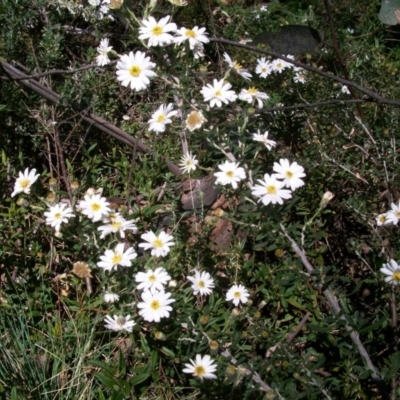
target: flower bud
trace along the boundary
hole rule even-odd
[[[209,321],[209,316],[205,315],[202,315],[200,318],[200,322],[202,325],[206,325]]]
[[[48,184],[49,182],[49,186],[52,191],[56,190],[57,188],[58,180],[55,178],[50,178]]]
[[[209,342],[209,346],[211,354],[215,354],[217,353],[219,348],[219,344],[218,341],[213,340]]]
[[[21,197],[19,198],[18,198],[17,202],[16,202],[18,206],[25,207],[27,207],[29,204],[29,202],[25,199]]]
[[[250,117],[251,116],[255,114],[255,109],[253,107],[249,107],[247,111],[247,113]]]
[[[50,206],[56,205],[55,204],[56,200],[56,196],[55,193],[51,192],[46,196],[46,203]]]
[[[154,334],[154,336],[157,340],[164,341],[167,339],[165,334],[164,333],[160,331],[156,331]]]
[[[207,77],[208,69],[206,65],[205,65],[201,65],[199,69],[200,75],[205,77],[206,75]]]
[[[234,377],[236,374],[236,367],[233,365],[228,365],[226,369],[225,373],[227,377]]]
[[[170,280],[168,283],[168,287],[173,288],[175,288],[177,285],[177,281],[175,280]]]
[[[72,181],[70,184],[71,189],[74,195],[76,193],[80,186],[78,181]]]
[[[326,207],[328,203],[329,203],[334,196],[334,194],[332,192],[328,191],[326,192],[325,192],[321,200],[319,208],[322,209]]]

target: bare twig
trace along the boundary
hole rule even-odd
[[[348,319],[344,314],[335,296],[329,289],[325,289],[323,293],[331,309],[345,324],[345,329],[349,332],[350,336],[360,355],[364,360],[368,369],[371,373],[373,380],[379,384],[384,399],[389,399],[385,389],[384,382],[370,358],[365,348],[360,339],[357,331],[353,329],[353,328],[348,321]],[[284,235],[289,241],[295,253],[298,255],[304,266],[311,275],[315,270],[307,258],[305,253],[301,250],[295,241],[291,238],[282,224],[279,224]]]
[[[238,42],[233,41],[222,38],[210,38],[211,41],[220,43],[224,43],[230,45],[247,49],[256,52],[272,56],[283,60],[287,62],[296,66],[315,73],[326,78],[336,81],[344,85],[352,87],[363,93],[373,99],[376,103],[381,104],[386,104],[400,107],[400,100],[392,99],[388,99],[375,92],[372,90],[367,89],[353,81],[348,80],[337,76],[330,73],[326,73],[319,69],[299,62],[275,52],[265,50],[252,46]]]
[[[258,373],[247,368],[245,372],[247,376],[251,375],[252,380],[260,385],[261,389],[266,392],[273,391],[273,389],[266,383],[262,380]],[[225,351],[221,353],[221,355],[230,361],[233,365],[237,365],[237,360],[232,356],[228,349],[225,350]]]
[[[156,154],[153,150],[128,134],[107,121],[98,116],[87,111],[78,111],[83,120],[96,128],[128,145],[133,148],[138,147],[136,148],[144,153],[151,153]],[[31,89],[51,102],[56,103],[58,102],[61,96],[51,90],[33,79],[27,79],[27,76],[14,67],[7,63],[0,60],[0,65],[9,77],[13,80],[16,78],[22,78],[18,82]],[[160,155],[160,158],[164,159],[169,169],[174,175],[178,176],[182,175],[181,169],[173,163]]]

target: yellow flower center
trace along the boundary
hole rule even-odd
[[[121,222],[117,221],[113,222],[111,224],[112,229],[117,230],[119,229],[122,224]]]
[[[93,203],[92,202],[91,207],[94,212],[98,212],[101,208],[101,204],[97,203]]]
[[[157,26],[153,27],[152,32],[155,36],[158,36],[162,34],[163,32],[162,26],[161,28],[159,25],[155,25]]]
[[[157,118],[157,122],[160,123],[164,122],[165,118],[165,115],[164,114],[160,114]]]
[[[237,70],[238,70],[242,69],[242,65],[239,63],[235,61],[233,63],[233,67]]]
[[[125,318],[120,316],[120,317],[117,318],[116,323],[118,326],[122,327],[125,323]]]
[[[156,282],[157,279],[155,275],[153,274],[148,277],[149,282]]]
[[[198,287],[200,288],[204,288],[205,286],[205,282],[203,280],[199,280],[197,284]]]
[[[386,216],[384,213],[383,215],[379,216],[379,222],[384,223],[386,220]]]
[[[227,177],[232,178],[234,177],[234,171],[227,171],[226,173]]]
[[[153,241],[153,246],[157,248],[162,248],[163,246],[163,241],[157,238]]]
[[[263,67],[261,68],[262,72],[267,72],[267,68],[265,67]]]
[[[222,94],[222,92],[220,90],[216,90],[218,91],[215,91],[215,95],[216,97],[220,97]]]
[[[289,179],[290,179],[295,175],[290,171],[286,171],[285,174],[285,176]]]
[[[134,66],[130,67],[129,71],[130,75],[134,77],[138,77],[141,74],[142,70],[139,65],[132,65]]]
[[[400,210],[396,210],[394,213],[397,218],[400,218]]]
[[[54,214],[54,219],[61,219],[62,215],[61,213],[58,213]]]
[[[248,93],[252,95],[256,94],[258,91],[255,87],[251,87],[248,89]]]
[[[266,188],[266,190],[268,194],[273,194],[274,196],[277,192],[277,189],[275,185],[268,185]]]
[[[30,180],[28,179],[21,179],[20,182],[19,181],[21,187],[24,188],[28,187],[30,183]]]
[[[393,273],[392,278],[393,281],[400,281],[400,271],[397,271]]]
[[[241,298],[241,292],[237,291],[235,292],[234,292],[233,296],[236,298]]]
[[[205,375],[206,373],[206,371],[204,367],[202,366],[196,366],[194,370],[194,375],[197,376],[201,377]]]
[[[114,254],[111,260],[113,264],[118,264],[122,259],[122,255],[118,254]]]
[[[187,37],[191,38],[195,38],[196,37],[196,33],[192,30],[186,30],[186,33],[185,33]]]
[[[150,308],[154,310],[155,311],[156,311],[160,308],[161,308],[160,302],[157,300],[153,300],[150,304]]]

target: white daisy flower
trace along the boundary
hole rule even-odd
[[[145,272],[138,272],[135,276],[135,281],[140,283],[136,288],[142,290],[142,289],[146,290],[155,289],[160,291],[164,290],[164,286],[168,283],[168,281],[172,279],[165,269],[160,267],[155,270],[149,270]]]
[[[383,264],[383,268],[379,269],[383,274],[387,275],[385,278],[385,282],[386,282],[393,285],[399,285],[400,283],[400,267],[396,261],[392,259],[387,264]]]
[[[112,46],[109,46],[109,39],[105,38],[107,39],[101,39],[100,44],[97,48],[98,55],[96,58],[97,65],[102,67],[110,63],[110,58],[109,60],[108,53],[112,50]]]
[[[217,371],[217,366],[208,354],[203,357],[199,354],[197,354],[195,360],[196,361],[190,360],[190,364],[188,363],[183,366],[187,367],[182,370],[184,373],[191,374],[196,377],[203,381],[203,379],[215,379],[218,377],[213,373]]]
[[[46,224],[54,228],[59,233],[62,222],[68,223],[68,219],[75,216],[73,213],[73,210],[64,203],[60,203],[50,207],[49,211],[44,213],[46,217]]]
[[[259,200],[265,205],[278,203],[283,205],[283,199],[288,199],[292,197],[291,191],[283,188],[285,187],[285,183],[277,180],[277,176],[274,174],[270,175],[265,173],[264,180],[257,180],[261,185],[256,185],[251,188],[253,195],[260,198]]]
[[[230,69],[232,69],[246,80],[251,80],[252,76],[247,69],[242,68],[242,65],[236,61],[232,60],[230,56],[226,53],[224,53],[223,56],[225,61],[228,65]]]
[[[191,132],[197,129],[201,128],[201,127],[206,120],[201,111],[198,111],[194,110],[187,116],[186,121],[186,128],[190,130]]]
[[[189,153],[183,156],[182,155],[181,161],[179,164],[180,167],[184,173],[190,173],[193,169],[193,171],[196,170],[198,162],[198,159],[197,161],[196,156],[192,155],[193,154],[189,152]]]
[[[196,43],[196,44],[192,50],[193,55],[194,59],[204,58],[204,48],[203,44],[199,42],[200,43]]]
[[[140,310],[139,313],[145,321],[150,322],[160,322],[160,318],[168,318],[172,309],[172,307],[168,305],[176,301],[174,299],[170,299],[171,294],[167,293],[163,290],[159,291],[154,289],[144,291],[141,296],[143,301],[137,304],[137,306]]]
[[[223,78],[218,82],[215,78],[213,81],[213,85],[208,84],[202,88],[201,92],[204,98],[204,101],[210,101],[210,107],[214,107],[216,105],[218,108],[222,106],[222,102],[223,103],[227,104],[236,100],[237,96],[233,90],[229,90],[232,86],[227,81],[226,84]]]
[[[251,87],[248,89],[242,89],[242,90],[238,96],[240,100],[245,101],[253,105],[256,100],[258,103],[258,108],[263,108],[263,100],[267,100],[270,98],[269,97],[266,93],[258,91],[255,87]]]
[[[273,71],[272,65],[270,61],[267,61],[265,57],[261,57],[263,58],[257,60],[256,73],[260,75],[261,78],[265,78],[270,75]]]
[[[138,247],[142,247],[146,250],[151,249],[151,255],[157,257],[163,257],[167,255],[170,251],[170,247],[174,245],[173,238],[172,236],[163,231],[161,231],[157,236],[153,231],[149,231],[141,235],[141,238],[149,243],[140,243]]]
[[[398,222],[400,218],[400,199],[397,205],[394,203],[391,204],[391,210],[387,211],[386,214],[386,224],[390,224],[397,225]]]
[[[33,183],[37,180],[40,175],[40,174],[35,175],[36,173],[36,169],[31,169],[33,170],[29,171],[29,168],[26,168],[24,172],[19,172],[19,176],[16,180],[14,187],[14,191],[12,192],[11,197],[13,197],[17,194],[22,192],[26,194],[30,194],[31,187]]]
[[[134,249],[130,247],[124,252],[125,244],[121,243],[116,246],[114,250],[109,249],[105,251],[104,255],[100,256],[101,261],[97,262],[97,267],[102,268],[107,271],[110,271],[117,268],[118,264],[125,267],[131,267],[131,261],[137,257],[137,254]]]
[[[224,164],[218,165],[218,168],[222,171],[213,174],[217,177],[216,184],[220,184],[224,186],[230,184],[235,190],[238,186],[238,182],[246,178],[245,170],[241,167],[239,167],[239,163],[230,162],[225,160]]]
[[[238,306],[240,302],[243,303],[243,304],[247,302],[250,295],[248,291],[243,285],[239,284],[240,285],[233,285],[229,290],[226,295],[226,300],[228,301],[232,301],[236,307],[237,306]]]
[[[150,82],[150,78],[156,77],[156,73],[153,70],[155,64],[151,62],[149,57],[146,57],[145,53],[138,51],[136,53],[130,52],[129,55],[122,55],[117,64],[117,79],[121,81],[121,85],[126,87],[130,86],[132,90],[140,91],[146,89]]]
[[[176,31],[177,27],[175,23],[169,23],[170,19],[169,15],[157,22],[151,15],[148,20],[144,20],[141,22],[143,26],[139,28],[139,40],[148,40],[148,46],[163,46],[171,44],[174,40],[174,37],[169,33],[173,33]]]
[[[166,128],[166,124],[172,123],[171,118],[176,115],[179,111],[173,110],[173,104],[169,103],[166,107],[166,105],[162,105],[158,108],[156,112],[153,113],[151,118],[148,123],[149,125],[149,131],[153,131],[157,133],[164,132]]]
[[[302,83],[302,84],[306,83],[306,75],[304,70],[302,69],[298,69],[300,70],[297,70],[293,78],[294,82],[297,83]]]
[[[351,94],[350,91],[346,85],[343,85],[341,89],[341,93],[344,94],[349,95]]]
[[[290,165],[289,160],[285,159],[280,159],[279,163],[275,162],[273,167],[273,171],[276,172],[277,179],[282,179],[286,186],[290,188],[293,192],[298,188],[304,185],[304,181],[301,178],[305,177],[304,168],[295,162]]]
[[[81,213],[85,215],[94,222],[100,221],[103,218],[108,216],[111,211],[110,207],[110,203],[103,197],[101,197],[101,194],[95,194],[91,196],[87,194],[84,196],[84,200],[80,200],[78,204],[78,209],[79,207]]]
[[[259,142],[263,143],[268,150],[270,150],[274,147],[276,146],[276,142],[272,140],[268,139],[269,133],[267,130],[264,134],[260,134],[260,130],[258,130],[258,132],[253,134],[253,140]]]
[[[118,331],[125,330],[128,332],[132,332],[133,326],[137,325],[136,324],[133,320],[130,320],[131,316],[129,315],[125,317],[121,316],[117,316],[115,315],[112,317],[108,315],[107,315],[104,320],[106,322],[105,326],[106,328],[114,331]]]
[[[378,215],[377,216],[376,218],[377,226],[388,225],[389,225],[393,222],[388,222],[387,217],[387,213],[383,213]]]
[[[201,45],[202,48],[204,43],[208,43],[209,41],[208,36],[207,38],[208,33],[206,32],[206,28],[198,28],[196,25],[193,29],[188,29],[183,27],[177,30],[176,34],[179,35],[174,38],[174,42],[181,45],[184,41],[189,40],[189,46],[191,50],[195,50],[196,46]]]
[[[271,67],[274,72],[276,72],[280,73],[287,68],[290,67],[290,64],[285,61],[281,59],[274,59],[272,62],[272,63]]]
[[[212,292],[215,285],[213,280],[211,276],[208,272],[203,271],[201,272],[197,270],[195,271],[195,275],[194,277],[190,276],[187,277],[188,280],[192,282],[192,287],[194,296],[195,295],[199,294],[202,295],[210,295]]]
[[[138,230],[136,224],[132,221],[128,221],[123,218],[119,213],[111,213],[105,218],[103,218],[103,222],[106,222],[106,224],[102,225],[97,228],[98,231],[102,232],[100,238],[103,239],[108,235],[112,233],[119,233],[120,237],[125,239],[125,231],[130,230],[134,233],[137,233]]]
[[[118,302],[120,297],[118,294],[110,292],[106,292],[103,297],[104,301],[107,303],[111,303]]]

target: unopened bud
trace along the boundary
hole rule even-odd
[[[249,107],[247,111],[248,115],[252,116],[253,115],[255,114],[255,109],[253,107]]]
[[[164,333],[160,331],[156,331],[154,335],[154,336],[157,340],[164,341],[167,339],[165,334]]]
[[[225,372],[228,377],[232,377],[236,375],[236,367],[233,365],[228,365]]]
[[[29,202],[25,199],[21,197],[19,198],[18,198],[17,202],[16,202],[18,206],[25,207],[27,207],[29,204]]]
[[[199,72],[201,76],[207,76],[208,70],[207,66],[206,65],[202,65],[201,67],[200,65]]]
[[[320,205],[320,209],[321,209],[325,208],[330,201],[331,201],[334,196],[334,194],[332,192],[328,191],[326,192],[325,192],[321,200]]]
[[[219,344],[218,341],[213,340],[209,342],[209,345],[210,351],[212,354],[216,354],[217,353],[219,348]]]
[[[209,316],[205,315],[202,315],[200,318],[200,322],[202,325],[206,325],[209,321]]]
[[[49,206],[53,206],[55,204],[56,200],[56,195],[52,192],[50,192],[46,197],[46,202]]]
[[[51,190],[55,190],[57,189],[57,185],[58,181],[56,178],[50,178],[48,184],[49,182],[49,186]]]
[[[170,280],[168,283],[168,287],[175,288],[177,285],[177,281],[175,280]]]
[[[76,193],[80,186],[78,181],[72,181],[70,185],[71,189],[73,193]]]

